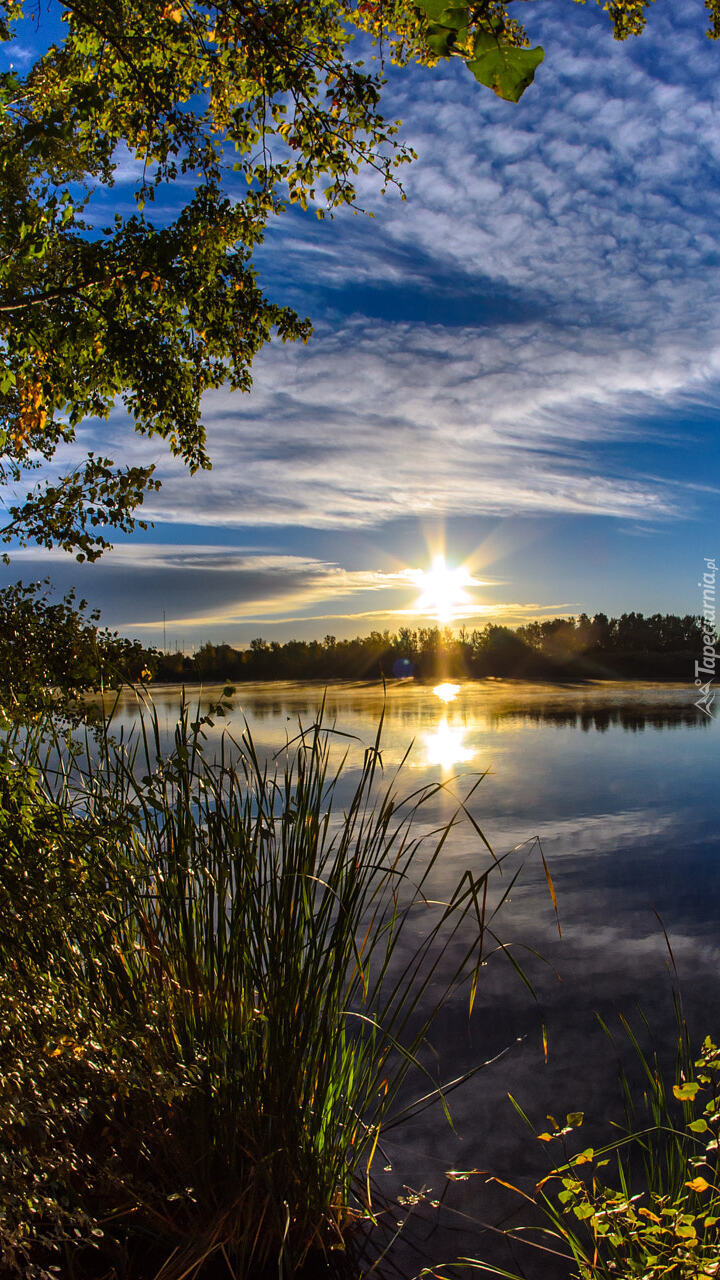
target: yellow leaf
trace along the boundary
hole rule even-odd
[[[589,1148],[576,1156],[572,1162],[575,1165],[581,1165],[587,1163],[592,1163],[594,1156],[594,1149]]]
[[[643,1207],[638,1210],[639,1215],[645,1216],[650,1219],[657,1224],[661,1224],[661,1218],[646,1208]]]
[[[699,1089],[699,1084],[692,1082],[686,1082],[681,1085],[673,1085],[673,1093],[675,1098],[681,1101],[692,1101]]]
[[[708,1189],[710,1185],[708,1181],[703,1176],[699,1176],[685,1183],[687,1187],[696,1192],[702,1192]]]

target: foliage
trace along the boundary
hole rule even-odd
[[[654,1124],[649,1130],[632,1132],[628,1139],[597,1152],[589,1148],[570,1159],[548,1179],[561,1188],[552,1199],[542,1191],[557,1237],[568,1247],[577,1268],[578,1280],[610,1280],[618,1275],[654,1280],[712,1280],[720,1271],[720,1051],[708,1036],[693,1070],[681,1076],[669,1091],[655,1062],[651,1070],[646,1060],[646,1107]],[[608,1166],[610,1154],[615,1154],[617,1185],[609,1185],[599,1170]],[[545,1138],[561,1137],[583,1120],[581,1115],[569,1118],[567,1127]],[[632,1155],[642,1154],[643,1181],[634,1176]]]
[[[3,851],[0,890],[0,1112],[3,1136],[0,1145],[0,1256],[3,1275],[50,1276],[47,1268],[66,1243],[78,1248],[103,1234],[91,1210],[78,1205],[73,1189],[80,1180],[98,1176],[92,1125],[97,1116],[112,1114],[137,1065],[137,1054],[125,1055],[119,1027],[112,1038],[101,1011],[90,998],[92,974],[87,962],[94,940],[103,948],[102,924],[113,905],[108,849],[112,848],[112,824],[83,813],[56,782],[53,793],[38,768],[37,739],[14,734],[4,744],[0,759],[0,843]]]
[[[494,911],[482,904],[497,861],[461,879],[449,902],[429,901],[428,882],[450,829],[422,836],[423,813],[435,786],[402,803],[381,777],[380,739],[369,748],[341,813],[336,792],[343,783],[342,766],[329,768],[331,737],[317,724],[290,743],[276,772],[260,761],[247,732],[237,745],[226,737],[215,765],[202,749],[208,718],[192,721],[184,706],[169,753],[155,718],[133,750],[106,742],[100,760],[43,740],[41,729],[15,734],[4,748],[3,869],[0,878],[0,1239],[5,1274],[43,1279],[59,1267],[68,1276],[94,1275],[192,1277],[217,1260],[230,1276],[291,1275],[310,1251],[344,1247],[355,1223],[371,1217],[370,1176],[383,1129],[411,1110],[397,1099],[408,1071],[423,1071],[418,1054],[437,1008],[463,977],[475,976],[495,944]],[[421,1103],[443,1095],[433,1077]]]
[[[0,708],[13,717],[32,715],[45,709],[53,709],[68,716],[79,714],[78,697],[82,692],[116,686],[127,680],[138,680],[152,660],[139,643],[98,627],[99,611],[87,612],[87,602],[76,598],[72,590],[61,601],[51,602],[47,582],[19,583],[0,590]]]
[[[41,51],[26,71],[10,70],[0,76],[0,482],[17,487],[31,469],[73,440],[83,418],[105,418],[122,401],[139,433],[160,435],[192,471],[209,465],[200,411],[203,392],[222,383],[248,391],[253,357],[275,331],[283,340],[308,339],[310,323],[264,295],[253,257],[271,220],[291,205],[324,213],[357,203],[356,174],[369,166],[384,189],[411,155],[380,111],[384,59],[433,66],[440,57],[460,57],[478,80],[506,99],[518,100],[543,56],[501,0],[470,4],[441,0],[266,0],[205,0],[62,0],[51,12],[62,19],[64,35],[56,40],[29,30],[33,9],[22,0],[1,0],[0,39],[22,48],[27,39]],[[144,494],[156,486],[152,466],[117,467],[107,456],[91,454],[64,474],[11,501],[4,541],[37,540],[94,560],[106,545],[108,528],[132,529]],[[614,0],[606,5],[617,38],[640,33],[650,0]],[[135,208],[113,212],[112,187],[122,169],[135,177]],[[380,52],[375,64],[364,62],[352,46],[355,36]],[[718,0],[708,0],[712,36],[718,35]]]
[[[625,1072],[621,1074],[627,1112],[624,1135],[599,1147],[586,1146],[572,1154],[569,1146],[582,1146],[583,1111],[568,1114],[564,1123],[549,1115],[550,1130],[535,1135],[543,1143],[558,1143],[563,1149],[563,1162],[538,1183],[535,1203],[543,1212],[545,1227],[532,1223],[506,1230],[507,1237],[535,1244],[570,1263],[569,1280],[713,1280],[720,1272],[720,1050],[708,1036],[695,1063],[689,1050],[687,1028],[677,1004],[678,1034],[673,1084],[669,1084],[656,1053],[648,1058],[624,1018],[642,1073],[642,1084],[631,1084]],[[471,1270],[521,1280],[520,1276],[478,1258],[464,1258]],[[533,1125],[516,1101],[510,1100],[531,1130]]]
[[[594,1153],[588,1150],[557,1174],[562,1189],[556,1194],[564,1216],[583,1224],[588,1235],[581,1235],[557,1216],[558,1227],[575,1260],[580,1280],[618,1276],[637,1276],[649,1280],[712,1280],[720,1271],[720,1049],[707,1037],[695,1065],[694,1079],[681,1079],[672,1086],[672,1095],[685,1115],[682,1129],[671,1111],[662,1079],[655,1073],[648,1084],[658,1125],[650,1133],[633,1135],[633,1141],[643,1149],[646,1187],[633,1194],[632,1171],[626,1156],[617,1158],[618,1187],[607,1186],[594,1172],[590,1180],[578,1175],[576,1166],[593,1162]]]

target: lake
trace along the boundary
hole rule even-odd
[[[490,1174],[531,1191],[553,1154],[530,1134],[506,1097],[511,1092],[540,1129],[547,1128],[546,1114],[586,1113],[582,1146],[598,1140],[610,1118],[622,1119],[616,1063],[633,1061],[618,1015],[641,1031],[644,1016],[661,1051],[673,1041],[673,988],[680,988],[695,1045],[708,1033],[720,1036],[720,844],[717,821],[720,724],[694,708],[695,686],[598,682],[570,687],[487,679],[440,692],[413,682],[319,686],[284,683],[238,687],[228,718],[210,731],[210,747],[223,726],[239,735],[246,718],[260,752],[270,758],[315,717],[324,698],[326,723],[353,737],[338,738],[336,752],[348,750],[347,790],[383,715],[382,751],[386,778],[405,760],[396,785],[402,795],[426,783],[444,783],[424,815],[429,826],[448,818],[479,773],[484,775],[469,801],[474,818],[497,855],[513,849],[502,874],[520,873],[496,929],[526,972],[532,993],[501,951],[484,969],[471,1018],[465,992],[448,1002],[437,1021],[426,1063],[446,1081],[504,1053],[451,1095],[454,1133],[437,1107],[389,1133],[374,1172],[389,1196],[409,1187],[408,1224],[383,1265],[402,1277],[463,1255],[502,1257],[494,1230],[519,1202],[487,1179]],[[432,876],[438,898],[451,891],[466,865],[476,872],[491,858],[468,822],[455,829]],[[514,1245],[513,1266],[531,1276],[565,1276],[564,1263]],[[168,741],[180,698],[177,689],[157,688],[151,694]],[[132,696],[123,694],[116,711],[116,728],[129,733],[138,715]],[[557,899],[557,920],[536,838],[547,860]],[[481,1170],[462,1180],[445,1176],[448,1171]],[[614,1046],[600,1026],[598,1014],[617,1037]],[[413,1083],[418,1096],[427,1091],[425,1080]],[[220,690],[205,691],[203,704]]]

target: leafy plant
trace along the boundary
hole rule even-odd
[[[48,581],[15,584],[0,590],[0,712],[15,718],[25,718],[50,710],[67,718],[81,718],[82,710],[79,698],[84,692],[116,687],[152,673],[146,665],[154,659],[141,645],[99,626],[99,611],[87,612],[87,601],[78,599],[73,589],[61,599],[52,601]]]
[[[549,1198],[545,1198],[558,1235],[570,1249],[580,1280],[635,1276],[650,1280],[712,1280],[720,1271],[720,1051],[708,1036],[696,1061],[694,1075],[672,1085],[672,1096],[679,1107],[671,1108],[661,1076],[654,1074],[648,1085],[648,1107],[658,1120],[652,1129],[631,1134],[630,1154],[642,1153],[643,1183],[633,1177],[632,1161],[618,1143],[598,1153],[588,1149],[552,1174],[559,1210]],[[617,1186],[609,1186],[597,1170],[608,1165],[608,1155],[615,1154]],[[592,1169],[588,1177],[579,1172],[580,1165]]]
[[[642,1093],[621,1073],[627,1122],[623,1136],[599,1146],[572,1151],[584,1122],[583,1112],[569,1113],[563,1123],[549,1115],[551,1129],[535,1135],[543,1142],[561,1144],[564,1158],[538,1185],[536,1199],[520,1194],[541,1210],[545,1226],[533,1222],[505,1233],[530,1245],[539,1234],[543,1249],[568,1263],[570,1280],[713,1280],[720,1272],[720,1050],[708,1036],[694,1064],[689,1050],[685,1024],[679,1016],[676,1071],[669,1086],[655,1053],[649,1059],[628,1024],[623,1019],[643,1075]],[[463,1258],[472,1269],[517,1280],[521,1277],[499,1266],[474,1258]],[[513,1099],[515,1107],[532,1130],[528,1116]]]

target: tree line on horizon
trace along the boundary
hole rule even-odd
[[[396,632],[373,630],[367,635],[342,640],[328,634],[321,640],[268,641],[257,637],[243,650],[226,643],[204,643],[193,655],[148,650],[146,664],[155,680],[162,682],[345,679],[414,677],[423,680],[453,677],[578,678],[686,678],[703,646],[703,623],[699,617],[630,612],[613,619],[602,613],[534,621],[515,628],[489,623],[480,629],[427,627],[402,627]]]
[[[321,640],[268,641],[258,637],[242,650],[226,643],[205,643],[192,654],[163,651],[100,626],[100,615],[71,592],[58,602],[51,598],[48,584],[34,583],[0,589],[0,704],[10,715],[49,707],[69,709],[75,695],[140,682],[185,684],[285,680],[375,680],[407,677],[422,680],[494,677],[537,679],[690,678],[703,647],[703,623],[700,617],[629,612],[613,619],[602,613],[532,621],[515,629],[489,622],[481,629],[426,627],[379,631],[343,640],[328,634]]]

